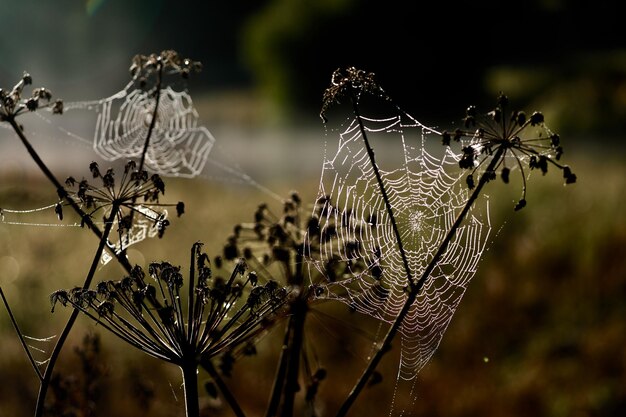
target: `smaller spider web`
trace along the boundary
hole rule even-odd
[[[391,219],[389,215],[356,118],[350,118],[337,132],[338,138],[335,152],[329,151],[324,160],[317,201],[313,213],[318,225],[309,229],[305,243],[306,263],[311,277],[317,296],[346,303],[351,309],[388,323],[395,320],[406,302],[409,283]],[[414,282],[418,280],[438,250],[469,197],[464,175],[459,166],[460,155],[443,146],[431,130],[404,112],[384,118],[361,118],[367,135],[375,151],[381,151],[381,158],[376,154],[378,168],[387,193]],[[484,198],[473,206],[425,283],[400,327],[401,350],[398,380],[412,381],[436,351],[486,248],[491,229],[488,200]],[[385,157],[385,150],[394,157]]]
[[[215,140],[208,129],[198,123],[199,117],[188,91],[176,91],[170,86],[166,86],[161,91],[155,125],[151,137],[145,160],[148,170],[165,176],[196,177],[203,169]],[[130,82],[125,88],[110,97],[94,101],[65,103],[64,111],[84,109],[96,112],[97,116],[94,135],[93,148],[98,155],[108,161],[141,157],[153,115],[155,102],[154,92],[134,88],[135,82]]]
[[[158,118],[152,134],[145,161],[148,171],[167,177],[202,178],[213,181],[251,186],[278,201],[284,200],[279,195],[247,174],[230,151],[220,144],[206,127],[201,125],[199,116],[188,92],[175,90],[168,85],[162,89],[159,106]],[[77,110],[86,110],[96,115],[93,125],[85,126],[85,120],[64,121],[73,126],[60,126],[60,118],[49,119],[38,112],[34,113],[44,122],[55,127],[64,134],[62,138],[88,145],[102,158],[109,161],[137,158],[141,157],[154,108],[155,96],[151,93],[135,88],[132,81],[123,89],[112,96],[97,100],[68,102],[64,104],[64,113],[70,113]],[[94,139],[87,139],[81,132],[85,130],[93,131]]]
[[[129,247],[149,238],[157,237],[164,223],[168,218],[168,210],[162,210],[158,212],[146,206],[140,205],[133,208],[142,215],[135,217],[131,228],[122,234],[112,233],[109,238],[109,248],[116,254],[120,254]],[[28,209],[20,209],[0,208],[0,224],[15,226],[40,227],[84,227],[80,222],[74,221],[69,222],[58,219],[55,209],[59,204],[55,203],[40,207]],[[100,261],[101,265],[105,265],[112,260],[112,256],[109,252],[103,251]],[[100,227],[105,227],[104,222],[94,220],[94,224]]]
[[[162,210],[158,213],[150,208],[145,206],[137,206],[133,209],[142,215],[135,217],[131,229],[117,237],[117,241],[110,242],[110,248],[118,255],[131,246],[148,238],[153,238],[158,236],[160,231],[168,217],[168,210]],[[101,258],[101,264],[106,265],[113,257],[109,252],[103,251]]]

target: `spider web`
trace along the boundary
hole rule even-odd
[[[338,141],[327,145],[327,154],[324,159],[316,206],[312,213],[318,224],[309,229],[305,245],[310,276],[322,276],[321,282],[314,282],[319,297],[343,302],[353,310],[374,317],[384,323],[393,323],[406,301],[409,282],[390,217],[364,143],[357,118],[349,118],[341,128],[329,132],[338,136]],[[459,166],[460,155],[443,146],[434,131],[398,109],[388,117],[378,118],[362,117],[363,126],[376,154],[376,160],[393,212],[413,280],[418,281],[469,198],[464,175]],[[491,230],[488,199],[475,204],[424,285],[399,329],[401,347],[398,382],[409,381],[412,398],[415,377],[436,351],[485,250]]]
[[[283,201],[282,197],[250,176],[240,165],[230,151],[221,145],[206,127],[200,124],[200,117],[193,104],[190,94],[185,91],[176,91],[170,85],[162,88],[156,124],[151,137],[145,160],[147,170],[165,177],[203,178],[208,180],[249,186],[258,190],[278,201]],[[134,82],[130,82],[120,91],[112,96],[96,100],[69,102],[64,104],[65,114],[74,110],[86,110],[96,113],[95,126],[87,129],[93,129],[93,140],[87,139],[82,131],[85,126],[71,126],[65,127],[58,125],[59,117],[54,121],[44,116],[39,112],[33,113],[47,124],[55,126],[62,133],[64,138],[91,146],[98,155],[107,161],[124,160],[141,157],[153,112],[155,99],[152,93],[134,87]],[[30,132],[34,137],[37,132]]]
[[[145,161],[148,170],[166,176],[172,176],[192,178],[198,175],[203,169],[215,140],[207,128],[198,124],[199,117],[188,91],[175,91],[170,85],[162,89],[155,123]],[[131,81],[124,89],[110,97],[95,101],[66,103],[65,110],[84,109],[95,111],[97,115],[93,144],[93,148],[98,155],[108,161],[141,157],[154,109],[155,98],[153,91],[145,91],[134,87],[135,83]]]
[[[159,235],[160,228],[164,221],[168,219],[168,210],[162,210],[158,213],[149,207],[141,205],[134,208],[143,215],[136,217],[130,229],[124,234],[111,233],[109,240],[109,248],[119,255],[125,249],[148,238],[153,238]],[[84,227],[78,222],[64,222],[58,219],[55,211],[56,203],[41,207],[17,210],[6,208],[0,208],[0,224],[16,226],[41,227]],[[112,256],[109,252],[103,251],[100,261],[101,265],[105,265],[112,260]],[[100,227],[104,227],[104,222],[93,221]],[[45,217],[40,216],[42,213]],[[57,221],[50,221],[54,219]]]

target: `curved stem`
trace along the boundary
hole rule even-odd
[[[35,417],[42,417],[44,410],[44,404],[54,367],[69,334],[78,316],[79,310],[74,308],[52,352],[41,382],[35,412]],[[101,239],[93,260],[88,274],[82,287],[86,290],[90,286],[98,266],[112,228],[115,215],[118,208],[114,205],[110,215],[106,220],[105,228]]]
[[[68,193],[63,186],[53,174],[46,165],[32,146],[24,134],[21,128],[17,123],[14,118],[7,118],[7,120],[14,130],[26,148],[31,157],[39,168],[55,187],[60,198],[66,200],[74,210],[81,218],[87,226],[102,242],[103,238],[103,233],[93,222],[90,216],[85,213],[76,202]],[[116,257],[121,266],[129,273],[132,268],[131,264],[123,254],[119,254],[107,244],[106,246],[114,257]],[[108,235],[104,241],[107,243]]]
[[[337,417],[344,417],[366,384],[385,353],[389,350],[392,341],[420,292],[425,283],[447,249],[449,245],[473,204],[481,193],[489,178],[487,174],[483,174],[480,179],[476,187],[443,240],[437,251],[424,271],[417,283],[410,285],[407,298],[400,312],[385,336],[380,347],[371,359],[352,390],[338,412]],[[503,156],[504,152],[504,148],[500,147],[496,152],[487,169],[486,173],[492,172]]]

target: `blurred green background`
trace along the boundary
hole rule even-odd
[[[231,163],[280,196],[296,188],[309,204],[316,195],[326,136],[318,115],[322,96],[334,68],[353,65],[376,73],[382,86],[406,110],[426,125],[443,126],[458,121],[469,103],[488,108],[499,91],[504,90],[516,106],[529,110],[542,109],[550,127],[562,136],[566,159],[578,176],[578,184],[564,188],[556,172],[530,182],[529,207],[514,215],[511,195],[502,187],[494,190],[492,218],[499,231],[431,363],[417,376],[415,415],[466,416],[618,416],[626,413],[626,170],[624,152],[626,117],[626,42],[615,3],[548,0],[506,4],[485,0],[465,3],[338,0],[295,0],[210,2],[157,0],[31,1],[6,0],[0,10],[0,87],[10,89],[24,71],[65,101],[89,100],[110,96],[126,85],[131,56],[172,49],[203,63],[205,69],[187,84],[202,119]],[[53,290],[81,284],[97,243],[91,234],[76,228],[38,228],[0,224],[0,282],[26,335],[41,338],[58,335],[69,311],[60,308],[51,315],[47,297]],[[90,394],[99,416],[150,414],[156,416],[183,415],[179,372],[128,349],[85,319],[79,321],[58,370],[77,386],[86,386],[77,351],[85,334],[100,334],[102,342],[97,362],[104,367]],[[144,241],[131,250],[132,260],[141,263],[165,259],[185,266],[192,242],[204,240],[208,252],[218,254],[236,222],[251,221],[255,206],[266,201],[279,213],[280,205],[266,194],[233,178],[208,176],[194,180],[167,180],[166,200],[186,202],[187,214],[174,221],[163,240]],[[310,321],[329,376],[320,388],[319,415],[331,415],[350,387],[371,343],[321,315]],[[8,129],[0,129],[0,207],[31,208],[51,203],[56,195]],[[0,314],[0,377],[0,417],[31,415],[38,385],[3,308]],[[229,383],[251,416],[263,409],[274,368],[279,331],[259,344],[259,354],[241,363]],[[28,134],[58,177],[84,174],[94,155],[90,148],[61,137],[44,122],[31,118],[23,120]],[[391,355],[383,362],[384,383],[370,389],[356,405],[353,415],[382,415],[394,388],[395,356]],[[228,409],[202,396],[212,415],[231,415]],[[101,269],[97,278],[112,279],[122,273],[113,264]],[[38,359],[45,359],[51,343],[32,341]],[[90,140],[93,130],[78,122],[74,132]]]

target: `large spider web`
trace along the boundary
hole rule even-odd
[[[406,301],[409,283],[394,230],[374,170],[367,153],[357,118],[349,118],[340,129],[330,131],[338,136],[337,143],[329,143],[324,161],[317,202],[313,215],[319,222],[309,230],[306,243],[307,263],[312,276],[323,276],[321,282],[314,282],[319,297],[343,302],[353,310],[366,314],[387,323],[393,323]],[[459,155],[441,144],[439,136],[410,116],[398,110],[388,118],[362,118],[363,126],[376,154],[376,160],[393,212],[414,282],[419,279],[441,244],[468,199],[468,192],[464,174],[459,167]],[[436,351],[486,248],[491,229],[487,199],[476,202],[425,283],[400,327],[401,349],[398,382],[407,381],[412,392],[415,377]]]
[[[198,124],[199,117],[188,91],[176,91],[169,85],[161,90],[156,120],[145,159],[147,170],[166,176],[195,177],[202,171],[215,140],[207,128]],[[141,157],[154,110],[155,99],[153,90],[146,91],[135,87],[135,82],[131,82],[122,90],[110,97],[95,101],[67,103],[64,110],[85,109],[95,111],[97,115],[93,145],[95,152],[104,159],[110,161]]]

